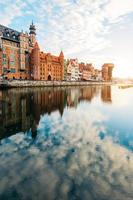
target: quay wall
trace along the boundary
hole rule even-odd
[[[69,81],[30,81],[26,80],[22,81],[22,80],[20,81],[10,81],[12,82],[8,81],[5,85],[5,87],[10,88],[28,87],[55,87],[59,86],[57,87],[70,86],[80,86],[95,85],[106,85],[104,84],[109,85],[113,83],[111,82],[97,82],[81,81],[73,81],[67,82]]]

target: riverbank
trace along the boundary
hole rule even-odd
[[[95,82],[85,81],[70,81],[72,82],[64,81],[29,81],[25,80],[17,81],[19,80],[16,80],[12,81],[7,81],[0,84],[0,88],[11,88],[28,87],[55,87],[59,86],[57,87],[70,86],[79,86],[96,85],[106,85],[104,84],[109,85],[113,83],[111,82],[97,82],[93,81]]]

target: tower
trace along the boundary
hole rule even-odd
[[[64,55],[62,51],[61,51],[59,56],[60,64],[61,62],[62,72],[62,78],[60,79],[64,80]]]
[[[102,67],[102,77],[104,81],[112,81],[112,73],[114,66],[114,64],[112,63],[105,63]]]
[[[111,63],[111,64],[108,65],[108,77],[109,81],[112,81],[112,74],[114,66],[115,65]]]
[[[64,65],[64,55],[62,51],[61,51],[59,56],[61,64],[63,63]]]
[[[40,49],[38,43],[36,42],[32,50],[31,55],[31,63],[32,69],[31,70],[32,78],[35,80],[40,80]]]
[[[29,30],[31,31],[29,33],[30,37],[30,41],[33,48],[36,42],[36,29],[34,23],[33,25],[33,20],[32,23],[30,26]]]
[[[102,77],[104,81],[108,81],[108,67],[105,63],[102,67]]]

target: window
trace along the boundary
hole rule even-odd
[[[6,58],[6,54],[3,54],[3,58]]]
[[[17,71],[13,68],[10,69],[11,73],[15,73]]]

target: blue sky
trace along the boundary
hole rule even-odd
[[[133,77],[133,58],[132,54],[133,50],[133,0],[37,0],[16,0],[14,1],[10,0],[0,1],[0,24],[6,25],[20,31],[22,30],[27,31],[32,20],[33,19],[37,29],[37,36],[40,46],[43,51],[49,52],[58,55],[62,49],[66,58],[77,58],[81,61],[92,63],[99,69],[104,62],[113,62],[115,65],[114,75],[124,77]]]

